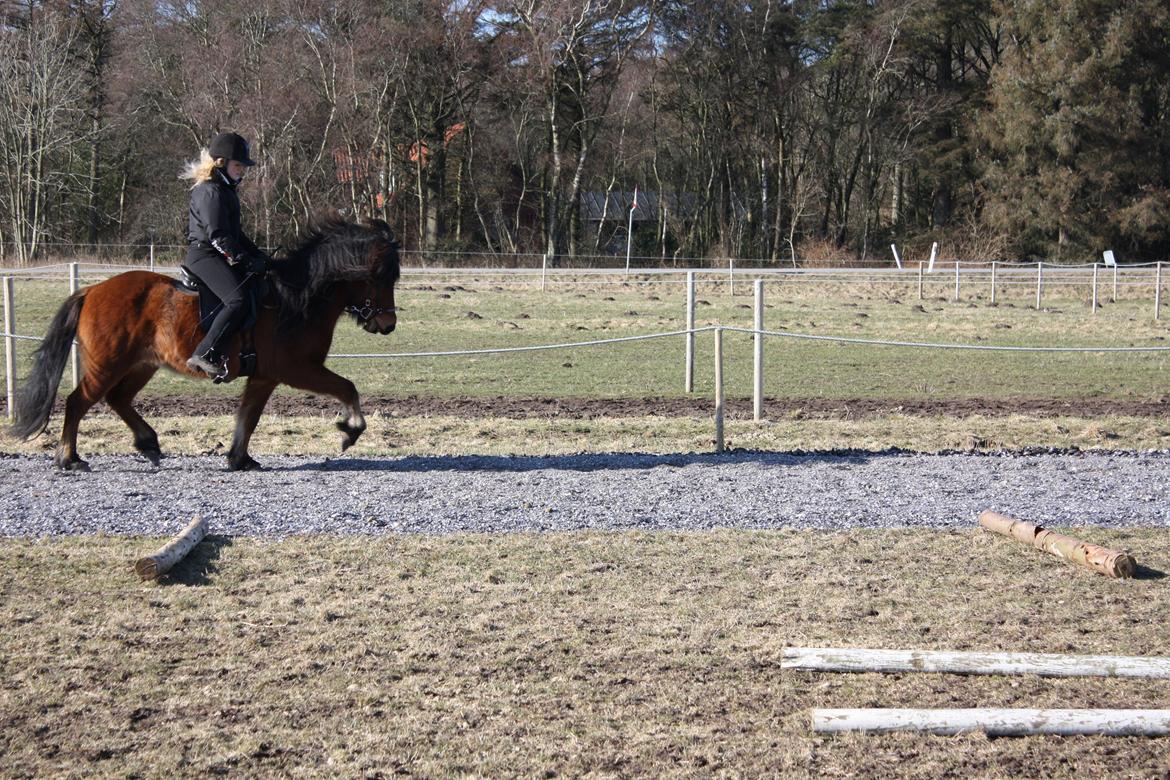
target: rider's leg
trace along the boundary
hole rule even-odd
[[[187,362],[189,368],[202,371],[212,376],[221,374],[225,357],[221,351],[222,346],[234,333],[246,315],[249,302],[249,293],[244,272],[228,265],[221,258],[208,256],[187,264],[190,269],[222,302],[211,323],[201,323],[205,328],[205,336]]]

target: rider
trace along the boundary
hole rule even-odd
[[[186,363],[191,370],[200,370],[215,378],[226,375],[226,356],[221,350],[247,317],[257,281],[263,278],[271,259],[257,247],[242,231],[240,205],[236,189],[243,179],[247,169],[255,164],[250,156],[248,143],[238,133],[217,134],[198,160],[190,163],[182,177],[195,180],[190,194],[188,250],[183,266],[207,286],[222,303],[202,340]]]

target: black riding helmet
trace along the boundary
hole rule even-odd
[[[223,158],[229,160],[234,160],[246,166],[250,167],[256,164],[250,157],[249,146],[246,140],[238,134],[229,132],[216,135],[212,140],[209,146],[209,153],[212,158]]]

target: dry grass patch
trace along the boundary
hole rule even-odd
[[[857,449],[873,451],[897,448],[923,452],[1011,450],[1034,446],[1110,450],[1141,450],[1170,448],[1170,427],[1147,417],[1041,417],[1026,415],[953,417],[894,414],[856,419],[824,419],[787,416],[756,423],[749,420],[727,420],[725,432],[727,447],[766,451]],[[713,447],[713,418],[656,416],[586,419],[543,419],[467,418],[451,416],[412,417],[405,408],[402,416],[370,415],[368,430],[349,453],[364,456],[479,454],[559,455],[586,452],[633,452],[662,453],[710,451]],[[263,417],[250,447],[254,455],[290,454],[337,455],[340,441],[329,416],[269,416]],[[151,418],[165,454],[226,454],[235,422],[228,416]],[[129,431],[120,420],[108,414],[96,414],[84,420],[78,445],[83,453],[133,453]],[[5,452],[50,453],[55,447],[60,421],[54,421],[49,434],[29,443],[5,441]]]
[[[831,777],[1163,776],[1170,768],[1167,739],[927,737],[911,735],[815,738],[808,732],[808,709],[821,706],[1055,706],[1167,707],[1170,681],[1064,680],[780,673],[779,660],[785,644],[1164,655],[1170,636],[1166,579],[1110,581],[986,534],[903,531],[835,535],[813,532],[634,533],[377,538],[294,538],[279,542],[211,537],[166,585],[137,584],[126,562],[157,540],[100,537],[4,541],[0,547],[0,749],[6,775],[382,775],[671,776],[725,774]],[[1170,570],[1170,541],[1164,531],[1079,529],[1097,542],[1131,548],[1147,566]]]

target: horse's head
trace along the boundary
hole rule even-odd
[[[394,290],[400,274],[398,244],[389,225],[381,220],[348,221],[335,214],[316,223],[309,233],[275,269],[277,294],[281,301],[282,316],[288,327],[303,325],[321,314],[325,305],[339,305],[370,333],[388,334],[394,330],[397,321]]]
[[[351,285],[345,310],[354,316],[361,327],[369,333],[388,334],[395,329],[397,321],[394,288],[400,274],[398,245],[389,226],[381,220],[370,220],[364,225],[380,234],[370,245],[368,260],[369,277]]]

